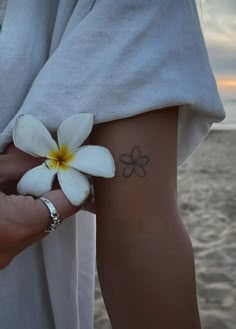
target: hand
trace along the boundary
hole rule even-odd
[[[0,269],[5,268],[13,259],[20,252],[32,244],[41,240],[48,235],[44,231],[49,222],[49,212],[45,204],[41,201],[30,196],[17,196],[16,185],[18,181],[24,173],[32,168],[41,164],[45,158],[37,158],[29,155],[17,149],[12,144],[7,147],[5,154],[0,155],[0,189],[4,187],[2,190],[8,194],[16,194],[10,195],[0,192],[0,207],[1,211],[0,216]],[[54,190],[43,195],[52,202],[55,206],[60,215],[60,219],[63,220],[78,212],[82,206],[76,207],[72,206],[60,189],[57,180],[53,186]],[[90,196],[85,202],[89,200]]]
[[[5,153],[0,155],[0,190],[7,194],[17,194],[16,185],[17,181],[21,178],[24,173],[36,166],[40,165],[44,160],[44,158],[40,158],[34,157],[23,152],[19,150],[12,144],[10,144],[5,151]]]
[[[16,196],[14,195],[8,196],[0,192],[0,207],[1,211],[0,218],[0,269],[5,268],[13,259],[13,258],[23,250],[32,244],[39,241],[47,235],[44,231],[49,222],[49,211],[45,204],[41,201],[30,196]],[[60,219],[63,220],[71,216],[80,210],[81,207],[73,207],[66,198],[61,190],[55,190],[47,193],[44,196],[52,202],[60,215]]]

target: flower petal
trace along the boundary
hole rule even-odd
[[[96,176],[104,177],[109,178],[114,177],[115,173],[115,164],[112,155],[108,149],[104,147],[100,146],[91,145],[87,145],[78,149],[73,155],[73,159],[68,165],[80,171]]]
[[[92,129],[93,125],[93,114],[89,113],[81,113],[70,117],[62,122],[58,129],[57,135],[58,137],[58,142],[59,146],[64,146],[65,144],[68,148],[70,153],[71,152],[72,152],[79,148],[79,147],[86,139],[89,135]]]
[[[59,168],[58,173],[58,180],[61,187],[64,193],[68,199],[71,203],[73,205],[77,206],[83,203],[84,200],[86,199],[90,192],[90,186],[88,178],[84,175],[76,170],[72,168],[68,167],[67,171],[63,169],[63,170]]]
[[[16,123],[13,132],[13,140],[16,147],[21,150],[25,152],[34,156],[47,157],[48,152],[51,150],[58,150],[58,146],[43,123],[39,120],[33,116],[29,114],[19,116],[16,120]]]
[[[20,180],[17,185],[17,190],[19,194],[24,195],[31,195],[37,197],[41,196],[45,193],[51,190],[54,179],[57,172],[57,170],[53,170],[49,169],[46,163],[46,162],[41,165],[34,168],[25,173]]]

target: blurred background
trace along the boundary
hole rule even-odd
[[[236,0],[201,0],[197,0],[200,20],[206,43],[211,64],[217,83],[219,92],[221,96],[227,115],[226,119],[219,124],[214,124],[212,129],[236,129]]]
[[[226,119],[218,124],[214,124],[210,132],[201,145],[184,165],[178,169],[178,202],[181,215],[191,238],[194,250],[196,271],[198,300],[202,325],[202,329],[236,329],[236,323],[236,0],[196,0],[201,24],[211,64],[217,83],[218,88],[226,113]],[[97,277],[96,279],[94,329],[111,329],[103,301]]]

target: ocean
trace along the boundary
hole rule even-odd
[[[236,99],[233,98],[233,99],[222,100],[226,113],[226,118],[222,121],[219,123],[213,124],[211,129],[216,130],[236,130]]]

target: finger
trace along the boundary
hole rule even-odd
[[[53,190],[43,195],[45,198],[52,202],[58,213],[61,221],[62,222],[78,212],[83,206],[83,205],[91,199],[91,195],[88,196],[88,197],[82,205],[78,206],[73,206],[65,196],[63,192],[60,190]],[[34,242],[39,240],[46,236],[48,233],[43,232],[51,220],[50,218],[50,214],[49,210],[45,204],[41,200],[37,199],[36,200],[38,208],[38,216],[41,223],[42,221],[44,226],[42,230],[42,231],[37,234],[34,235],[30,241]],[[47,223],[45,226],[45,217],[47,219]],[[43,220],[41,219],[44,218]]]
[[[5,150],[4,154],[5,152],[5,154],[10,153],[18,152],[18,150],[15,146],[14,143],[10,143],[6,146]]]
[[[0,191],[6,194],[7,195],[16,195],[18,194],[17,189],[17,182],[11,181],[10,182],[4,183],[0,183]]]
[[[37,221],[38,223],[37,228],[38,232],[25,238],[18,247],[13,249],[13,253],[17,254],[19,253],[29,246],[41,240],[46,237],[50,233],[46,233],[45,230],[51,220],[50,217],[50,213],[46,205],[40,200],[36,199],[35,201],[36,205],[35,211],[37,212]],[[62,222],[76,213],[81,209],[81,205],[76,207],[71,204],[65,196],[61,190],[55,190],[45,194],[44,197],[51,201],[55,207],[59,215]]]
[[[78,212],[81,208],[81,204],[80,206],[73,206],[66,197],[62,190],[58,189],[56,190],[50,191],[42,196],[48,199],[52,202],[60,216],[60,219],[64,220],[65,219],[73,215]],[[41,201],[40,201],[41,203],[43,202]]]
[[[61,188],[59,183],[57,177],[55,177],[52,187],[52,190],[60,190]]]
[[[19,194],[17,190],[17,185],[18,181],[8,181],[4,183],[0,183],[0,191],[6,194],[7,195],[17,195]],[[57,178],[56,178],[53,183],[52,190],[55,190],[60,189],[60,186],[58,182]]]
[[[45,204],[41,200],[28,196],[7,196],[0,192],[0,196],[4,197],[3,204],[5,205],[6,211],[5,215],[3,214],[3,220],[6,216],[9,220],[5,220],[5,227],[10,233],[10,246],[8,240],[8,250],[12,253],[13,257],[29,246],[39,241],[48,235],[45,230],[51,220],[49,210]],[[61,190],[55,190],[45,194],[44,197],[48,199],[52,202],[60,216],[60,220],[62,221],[78,212],[83,205],[75,207],[70,203]]]
[[[19,180],[25,172],[43,163],[44,159],[45,158],[37,158],[20,151],[15,152],[7,154],[0,155],[0,182],[15,181]]]
[[[1,226],[2,232],[8,232],[3,236],[10,235],[7,239],[13,241],[12,247],[17,247],[20,241],[27,240],[34,236],[43,232],[48,225],[50,220],[50,212],[46,205],[40,200],[30,196],[12,195],[8,196],[0,192]],[[61,190],[54,190],[47,193],[43,196],[51,201],[59,214],[61,222],[79,211],[81,207],[80,206],[76,207],[70,203]]]

